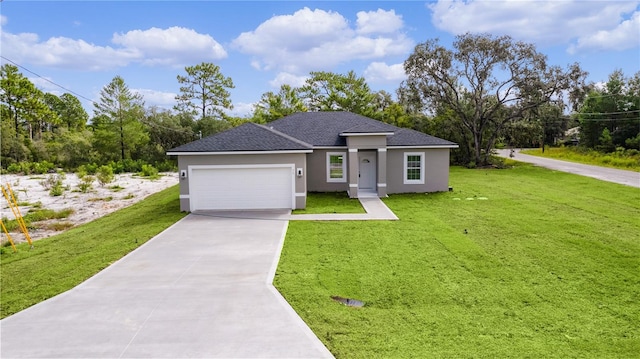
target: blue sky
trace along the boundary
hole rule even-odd
[[[236,88],[231,91],[234,108],[232,115],[247,116],[265,91],[278,91],[281,84],[301,85],[310,71],[355,72],[366,79],[372,89],[394,93],[404,78],[402,63],[417,44],[438,37],[443,45],[450,45],[455,35],[467,32],[509,35],[516,39],[536,44],[538,51],[547,55],[550,64],[565,66],[576,61],[588,72],[590,82],[604,82],[612,71],[620,68],[628,77],[640,70],[640,2],[636,1],[457,1],[252,1],[29,1],[5,0],[0,3],[0,55],[43,77],[21,69],[41,90],[59,95],[66,91],[50,83],[54,82],[92,100],[98,100],[101,89],[117,75],[122,76],[129,88],[143,95],[147,106],[172,107],[179,88],[176,76],[185,74],[184,67],[206,62],[218,64],[223,74],[233,79]],[[81,99],[92,115],[91,102]]]

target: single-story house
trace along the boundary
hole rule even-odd
[[[361,196],[384,196],[395,193],[411,193],[447,191],[449,176],[449,153],[457,144],[413,130],[394,126],[350,112],[305,112],[290,115],[265,125],[250,123],[171,149],[167,154],[177,156],[180,176],[180,206],[182,211],[213,210],[271,209],[279,208],[296,209],[305,208],[307,192],[329,192],[346,191],[352,199]]]

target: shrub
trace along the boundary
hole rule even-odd
[[[32,173],[39,174],[43,174],[48,173],[56,168],[55,164],[52,163],[45,160],[44,160],[40,162],[34,162],[32,165]]]
[[[153,165],[143,164],[141,170],[138,174],[141,176],[148,177],[158,177],[158,171],[155,167],[151,166]]]
[[[59,172],[58,173],[49,175],[43,180],[39,182],[47,191],[48,189],[51,196],[58,196],[62,195],[65,189],[63,186],[63,182],[66,177],[65,173]]]
[[[84,175],[80,177],[80,182],[78,185],[78,187],[82,193],[86,193],[92,188],[92,184],[95,179],[95,177],[90,175]]]
[[[177,171],[177,164],[175,161],[171,160],[165,160],[161,162],[157,162],[156,165],[155,165],[159,172],[173,172]]]
[[[99,168],[98,168],[96,176],[98,181],[103,188],[105,185],[114,181],[115,177],[112,167],[107,165],[104,165]]]
[[[18,163],[11,163],[7,168],[7,172],[13,174],[17,174],[22,172],[22,168],[20,164]]]

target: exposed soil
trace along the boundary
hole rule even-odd
[[[74,212],[66,218],[43,221],[32,223],[36,228],[28,230],[30,237],[34,240],[42,239],[61,232],[51,229],[51,227],[72,227],[89,222],[114,211],[133,204],[152,194],[179,183],[178,173],[161,173],[160,178],[155,180],[144,178],[134,174],[124,174],[116,175],[113,182],[101,187],[97,180],[93,182],[92,187],[88,192],[82,193],[78,186],[80,182],[76,174],[67,174],[63,182],[64,193],[59,196],[52,196],[42,183],[50,175],[33,175],[29,176],[13,175],[1,175],[0,183],[5,187],[8,183],[15,194],[20,205],[20,213],[24,216],[31,210],[38,207],[58,211],[65,209],[70,209]],[[11,220],[15,218],[5,198],[1,196],[0,214],[2,218]],[[17,230],[10,232],[13,242],[20,242],[25,240],[21,231]],[[1,229],[3,242],[8,239]]]

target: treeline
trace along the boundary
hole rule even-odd
[[[457,37],[452,49],[444,48],[434,39],[418,45],[403,65],[408,78],[401,83],[394,96],[384,91],[372,91],[365,79],[353,73],[311,72],[303,87],[282,85],[278,91],[263,94],[250,115],[242,118],[229,116],[224,111],[232,108],[229,91],[234,85],[232,79],[224,76],[215,64],[203,63],[185,68],[185,73],[176,77],[180,87],[173,110],[146,107],[142,96],[131,91],[123,78],[117,76],[103,88],[90,116],[83,108],[78,98],[68,93],[58,96],[40,91],[10,63],[1,67],[0,89],[2,169],[26,163],[48,163],[71,171],[83,164],[104,165],[138,171],[143,164],[151,164],[163,171],[176,166],[164,153],[171,148],[219,132],[248,121],[266,123],[296,112],[307,111],[350,111],[401,127],[410,128],[456,142],[461,148],[452,152],[452,162],[477,167],[491,162],[491,151],[498,145],[528,147],[557,143],[569,128],[578,127],[578,140],[581,145],[606,151],[622,148],[638,148],[640,140],[640,72],[627,79],[621,71],[615,71],[605,86],[596,86],[585,81],[587,74],[576,64],[563,68],[547,64],[545,56],[537,52],[533,45],[514,41],[509,37],[465,34]]]

